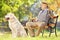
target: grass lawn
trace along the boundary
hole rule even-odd
[[[53,32],[50,38],[48,35],[50,33],[45,33],[43,38],[42,35],[40,35],[37,37],[29,37],[31,36],[25,37],[21,37],[13,38],[11,37],[11,33],[3,33],[5,34],[0,33],[0,40],[60,40],[60,32],[58,31],[57,33],[58,37],[55,36]]]

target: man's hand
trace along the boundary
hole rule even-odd
[[[33,18],[30,19],[34,22],[37,21],[37,17]]]
[[[50,18],[54,18],[52,19],[59,17],[57,16],[53,16]]]

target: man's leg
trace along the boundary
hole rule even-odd
[[[39,36],[39,34],[43,31],[41,30],[45,29],[46,24],[43,22],[42,21],[38,27],[37,31],[35,32],[35,36]]]
[[[28,29],[28,33],[29,31],[30,36],[34,37],[35,36],[34,29],[33,31],[32,27],[29,26]]]
[[[42,27],[38,27],[37,31],[35,32],[35,36],[39,36],[40,32],[41,33],[43,29]]]

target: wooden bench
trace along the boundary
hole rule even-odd
[[[48,27],[50,31],[49,34],[49,38],[51,36],[51,32],[53,28],[55,30],[54,33],[55,31],[55,36],[57,36],[56,27],[57,22],[58,18],[58,16],[56,16],[52,19],[55,19],[55,23],[51,23],[47,26],[46,27],[47,29]],[[28,35],[28,31],[26,26],[24,27]],[[42,32],[42,37],[44,33],[44,29]],[[32,21],[35,21],[35,19],[34,17]]]
[[[57,35],[56,28],[58,17],[59,16],[55,16],[55,17],[52,18],[55,19],[55,23],[51,23],[48,25],[49,31],[50,29],[49,38],[51,36],[52,32],[51,33],[52,29],[56,30],[54,32],[56,37]],[[42,32],[42,37],[44,33],[44,29]]]

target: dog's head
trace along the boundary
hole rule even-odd
[[[14,14],[12,13],[7,13],[9,14],[5,15],[5,19],[8,20],[10,20],[14,18]]]

